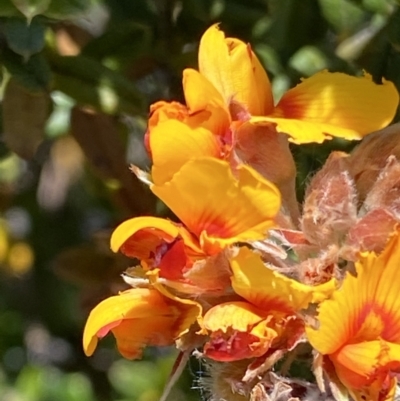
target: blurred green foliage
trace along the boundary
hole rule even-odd
[[[145,168],[148,161],[142,142],[149,105],[156,100],[182,100],[181,76],[183,68],[196,65],[198,40],[209,25],[218,21],[227,34],[251,43],[268,72],[276,99],[302,78],[322,69],[359,74],[365,69],[379,82],[383,78],[391,80],[400,88],[400,10],[397,0],[53,0],[1,0],[0,5],[0,271],[0,400],[5,401],[93,401],[97,400],[142,401],[158,400],[176,354],[171,350],[149,350],[142,362],[123,361],[116,353],[112,339],[105,340],[93,358],[85,358],[81,346],[81,333],[88,312],[99,300],[125,287],[118,275],[130,262],[110,253],[107,242],[110,230],[124,218],[144,213],[165,212],[145,188],[132,178],[127,167],[130,162]],[[320,166],[332,149],[350,150],[354,144],[339,139],[317,146],[292,147],[298,167],[299,199],[310,174]],[[201,392],[191,390],[202,370],[195,364],[179,382],[170,400],[200,400]]]

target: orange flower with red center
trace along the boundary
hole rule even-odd
[[[298,210],[295,194],[296,167],[288,145],[288,139],[296,143],[322,142],[333,136],[349,139],[360,139],[365,135],[390,123],[395,114],[400,99],[392,82],[385,81],[380,85],[375,84],[370,76],[352,77],[345,74],[322,72],[304,80],[294,88],[289,90],[275,106],[270,82],[264,69],[249,45],[235,38],[227,38],[217,25],[213,25],[204,33],[199,46],[199,70],[185,69],[183,73],[183,86],[186,104],[159,102],[151,107],[146,143],[153,162],[152,179],[155,184],[165,181],[187,161],[196,157],[209,156],[229,161],[233,170],[241,163],[250,165],[266,178],[276,184],[283,195],[283,205],[290,213],[295,223],[298,219]],[[288,135],[278,135],[277,131]]]
[[[228,106],[239,104],[253,117],[249,120],[254,124],[273,124],[277,131],[289,135],[291,141],[298,143],[321,142],[333,136],[349,139],[361,139],[364,135],[384,127],[393,120],[399,101],[399,95],[393,83],[385,81],[380,85],[375,84],[367,73],[364,77],[352,77],[342,73],[331,73],[324,71],[304,80],[294,88],[286,92],[278,103],[274,107],[273,95],[268,77],[250,46],[235,38],[228,38],[214,25],[205,32],[201,40],[199,51],[199,70],[214,86],[223,97]]]
[[[274,219],[280,208],[280,195],[276,187],[248,166],[241,166],[238,170],[238,177],[233,175],[227,162],[210,158],[198,158],[185,163],[169,180],[160,185],[152,184],[150,189],[173,211],[183,224],[178,224],[164,219],[152,217],[139,217],[128,220],[121,224],[114,232],[111,239],[111,245],[114,252],[121,251],[128,256],[142,259],[145,263],[145,267],[160,267],[160,276],[172,279],[182,278],[185,268],[190,268],[194,261],[219,253],[228,246],[241,241],[250,241],[264,238],[268,229],[274,225]]]
[[[96,306],[91,312],[86,323],[83,338],[83,347],[87,356],[92,355],[96,348],[98,341],[111,331],[116,338],[118,350],[125,358],[132,359],[140,358],[144,347],[149,345],[162,346],[172,345],[176,339],[185,334],[201,314],[201,307],[195,302],[164,295],[156,289],[140,288],[135,288],[123,292],[118,295],[106,299]]]
[[[217,25],[213,25],[204,34],[200,42],[199,53],[199,71],[187,68],[183,73],[183,84],[186,106],[173,102],[159,102],[151,107],[151,113],[146,141],[155,166],[159,164],[160,154],[164,165],[166,159],[178,157],[188,160],[199,155],[228,158],[232,147],[241,136],[240,129],[249,130],[247,120],[253,125],[275,126],[277,131],[288,134],[291,141],[298,143],[321,142],[333,136],[349,139],[361,139],[364,135],[388,125],[394,117],[399,101],[399,95],[393,84],[387,81],[380,85],[375,84],[369,75],[362,77],[354,77],[339,73],[320,72],[304,80],[294,88],[289,89],[275,107],[269,79],[264,69],[249,45],[235,38],[227,38]],[[198,149],[193,153],[186,151],[194,148]],[[171,156],[171,144],[174,144]]]
[[[319,328],[307,327],[307,334],[311,345],[326,358],[325,364],[328,368],[331,363],[337,376],[357,401],[384,401],[393,399],[396,385],[396,376],[400,371],[400,283],[398,279],[400,262],[400,232],[398,231],[390,240],[385,249],[379,256],[373,253],[363,253],[356,265],[357,277],[347,273],[341,288],[333,293],[332,297],[321,304],[318,310]]]
[[[336,286],[334,280],[315,287],[305,285],[271,270],[263,263],[259,255],[247,248],[240,248],[237,255],[231,259],[232,277],[232,286],[236,294],[242,297],[244,301],[227,302],[216,306],[207,311],[201,324],[205,333],[209,333],[210,339],[204,349],[205,355],[213,359],[221,361],[230,361],[263,356],[270,350],[284,349],[288,350],[292,348],[302,336],[304,332],[304,322],[296,316],[297,311],[307,307],[310,302],[318,302],[330,294]]]

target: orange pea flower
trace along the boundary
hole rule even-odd
[[[253,116],[250,121],[254,124],[273,124],[278,131],[289,135],[291,141],[297,143],[321,142],[333,136],[349,139],[361,139],[364,135],[384,127],[393,120],[399,101],[399,95],[393,83],[384,80],[380,86],[373,82],[371,76],[367,74],[363,77],[354,77],[341,73],[331,73],[324,71],[304,80],[294,88],[286,92],[275,107],[270,83],[264,70],[248,44],[233,38],[228,38],[214,25],[207,30],[201,40],[199,51],[199,70],[214,86],[222,95],[228,106],[239,103]]]
[[[233,175],[227,162],[205,157],[191,160],[180,167],[179,171],[165,181],[161,180],[162,184],[151,184],[151,190],[173,211],[183,224],[178,224],[164,219],[152,217],[140,217],[127,220],[114,231],[111,240],[112,251],[121,251],[128,256],[142,259],[148,267],[160,267],[160,276],[175,279],[180,278],[186,267],[190,267],[196,260],[217,254],[228,246],[241,241],[250,241],[264,238],[268,229],[275,224],[274,219],[280,208],[280,194],[276,187],[248,166],[240,166],[237,178]]]
[[[199,53],[199,70],[185,69],[183,73],[183,86],[186,104],[159,102],[152,106],[146,138],[147,147],[153,160],[152,179],[157,184],[166,179],[188,160],[202,156],[209,156],[229,161],[233,170],[241,163],[248,164],[276,185],[283,195],[283,206],[296,224],[299,214],[295,193],[296,168],[287,140],[297,143],[321,142],[334,136],[349,139],[361,139],[364,135],[388,125],[395,115],[399,100],[398,92],[391,82],[385,81],[380,85],[375,84],[369,75],[362,77],[353,77],[340,73],[321,72],[307,79],[286,93],[275,107],[270,81],[264,69],[249,45],[235,38],[227,38],[217,25],[213,25],[204,34],[200,42]],[[289,136],[277,135],[278,131]]]
[[[318,302],[328,296],[336,286],[334,280],[315,287],[305,285],[271,270],[265,266],[259,255],[244,246],[231,261],[232,274],[232,286],[235,292],[246,301],[240,301],[223,303],[212,308],[205,314],[202,324],[205,333],[210,333],[210,339],[204,349],[205,355],[219,361],[230,361],[263,356],[270,350],[282,349],[289,350],[295,345],[304,333],[304,322],[295,314],[300,310],[307,307],[310,302]]]
[[[83,347],[87,356],[91,356],[96,349],[98,341],[111,331],[116,339],[119,352],[127,359],[136,359],[141,357],[143,348],[149,345],[160,346],[172,345],[176,339],[186,333],[201,313],[201,308],[196,302],[180,299],[176,297],[167,297],[163,295],[156,289],[140,288],[135,288],[123,292],[118,295],[107,298],[95,307],[91,312],[86,323],[83,338]]]
[[[325,365],[333,364],[337,377],[348,389],[355,400],[360,401],[384,401],[393,400],[396,384],[396,374],[400,373],[400,282],[398,278],[400,262],[400,232],[398,231],[390,240],[385,249],[380,255],[368,252],[362,254],[356,265],[357,277],[347,273],[341,288],[333,293],[331,299],[325,300],[319,307],[318,312],[319,328],[307,327],[307,335],[312,346],[327,359]]]

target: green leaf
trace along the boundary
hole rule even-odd
[[[13,0],[1,0],[0,3],[0,17],[13,17],[15,16],[22,17],[23,15],[15,6],[12,1]]]
[[[125,58],[133,59],[138,57],[150,47],[151,37],[151,31],[148,26],[137,23],[138,22],[127,21],[113,26],[102,35],[90,41],[88,45],[83,50],[83,54],[97,59],[101,59],[105,57],[109,57],[115,55],[122,56]]]
[[[14,152],[22,158],[29,159],[33,157],[39,144],[42,140],[44,135],[44,128],[50,111],[51,99],[47,92],[40,92],[32,93],[18,83],[15,79],[11,78],[6,87],[3,100],[3,139],[6,145]]]
[[[390,18],[386,26],[379,31],[363,50],[361,54],[356,60],[360,66],[368,72],[373,75],[374,79],[379,82],[384,78],[394,82],[398,90],[400,89],[400,77],[399,73],[400,65],[400,9],[398,9]]]
[[[54,76],[54,88],[63,92],[74,99],[79,103],[83,105],[91,105],[106,113],[126,112],[132,114],[144,113],[145,107],[143,96],[139,93],[134,84],[118,73],[104,66],[99,62],[84,56],[60,56],[52,53],[49,58]]]
[[[362,3],[364,8],[372,12],[386,15],[390,15],[395,7],[397,2],[396,0],[363,0]]]
[[[63,20],[68,19],[79,16],[83,14],[94,4],[94,0],[52,0],[50,5],[44,14],[46,16],[50,18],[59,19]]]
[[[27,19],[29,23],[36,15],[43,14],[47,9],[50,4],[51,0],[12,0],[12,2],[15,6]]]
[[[365,12],[359,5],[347,0],[319,0],[323,15],[325,18],[334,28],[338,32],[349,36],[351,33],[356,32],[367,16]]]
[[[162,392],[162,388],[165,378],[162,377],[160,371],[154,362],[150,361],[129,361],[121,360],[113,363],[108,373],[109,379],[113,387],[126,397],[137,400],[144,399],[143,395],[150,390],[154,392],[151,399],[158,400]]]
[[[297,50],[311,42],[319,41],[324,37],[327,27],[326,22],[321,18],[320,9],[316,0],[270,0],[269,4],[271,20],[271,24],[267,38],[268,42],[281,57],[281,61],[285,64],[288,60]]]
[[[18,55],[10,50],[5,49],[2,54],[2,61],[5,67],[12,76],[21,84],[32,91],[41,91],[49,88],[51,73],[48,63],[42,54],[35,54],[26,62],[24,61],[22,56]]]
[[[289,66],[294,69],[298,71],[302,76],[310,76],[328,67],[328,61],[326,57],[317,47],[313,46],[303,46],[290,58],[289,62]]]
[[[261,43],[255,45],[253,49],[256,53],[265,68],[269,71],[275,76],[283,71],[283,67],[280,63],[278,55],[272,47]]]
[[[6,20],[4,31],[9,47],[16,53],[21,55],[25,61],[28,60],[31,55],[40,52],[43,48],[45,43],[44,39],[45,27],[35,19],[29,24],[25,20],[18,18],[10,18]]]

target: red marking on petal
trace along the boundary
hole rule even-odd
[[[125,243],[121,246],[120,251],[127,256],[130,257],[146,260],[150,258],[155,254],[156,250],[160,245],[164,243],[170,243],[175,239],[162,231],[154,228],[146,228],[138,231],[125,241]]]
[[[167,249],[164,251],[159,264],[160,272],[160,276],[172,280],[177,280],[182,279],[183,270],[189,262],[185,250],[185,245],[183,240],[179,239],[170,245],[165,244]]]
[[[245,332],[241,332],[234,330],[228,330],[227,334],[220,331],[213,333],[211,338],[204,348],[204,354],[210,358],[218,361],[227,362],[240,360],[262,355],[266,350],[263,346],[261,350],[259,349],[260,343],[260,339],[252,334]]]
[[[123,319],[119,319],[119,320],[112,322],[101,328],[97,333],[97,337],[102,338],[106,336],[109,332],[109,331],[118,326],[119,326]]]

